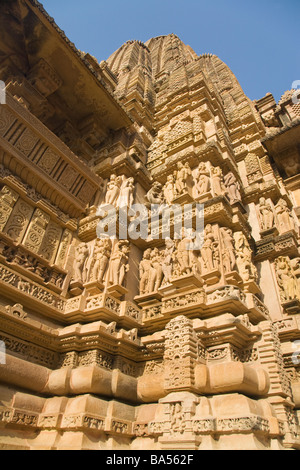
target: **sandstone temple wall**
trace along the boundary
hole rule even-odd
[[[5,100],[0,106],[0,449],[84,449],[107,450],[223,449],[279,450],[300,448],[300,262],[299,239],[300,196],[300,113],[293,89],[284,93],[278,104],[270,93],[255,102],[247,98],[232,71],[215,54],[198,55],[174,34],[150,39],[145,43],[130,40],[102,63],[87,53],[79,52],[36,0],[15,0],[0,4],[0,78],[5,84]],[[122,224],[135,222],[131,213],[125,220],[122,210],[133,208],[136,203],[145,206],[146,238],[121,237]],[[184,209],[191,228],[196,229],[200,203],[204,213],[203,242],[189,250],[192,235],[188,229],[175,238],[177,223]],[[104,217],[98,207],[106,208],[105,218],[116,214],[117,238],[100,239],[98,231]],[[151,204],[175,208],[168,220],[161,208],[149,224]]]

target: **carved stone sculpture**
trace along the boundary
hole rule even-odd
[[[181,235],[183,236],[178,242],[176,255],[179,267],[179,275],[191,274],[193,270],[194,258],[194,254],[192,248],[191,250],[192,245],[192,241],[183,228]]]
[[[207,224],[204,231],[204,239],[202,247],[200,252],[201,254],[202,269],[206,272],[213,271],[215,267],[214,261],[216,257],[214,255],[215,250],[216,246],[216,241],[213,233],[211,224]]]
[[[249,244],[245,236],[242,232],[235,232],[234,234],[236,257],[236,263],[240,274],[244,282],[257,279],[257,271],[252,261],[252,252],[250,248]]]
[[[182,162],[178,162],[177,167],[177,169],[174,174],[175,180],[175,185],[176,195],[179,196],[188,191],[188,181],[192,174],[188,163],[183,164]]]
[[[163,192],[165,200],[167,204],[171,205],[175,197],[176,193],[175,188],[174,175],[172,174],[170,175],[168,175],[166,183],[164,186]]]
[[[299,294],[296,279],[293,273],[292,267],[289,258],[286,256],[279,256],[275,261],[275,267],[277,282],[280,289],[280,296],[282,301],[288,301],[296,299],[294,298],[299,298]]]
[[[141,260],[139,267],[140,285],[140,294],[143,295],[154,291],[155,277],[155,269],[152,264],[151,254],[151,250],[150,248],[144,251],[142,262]]]
[[[164,198],[162,184],[158,182],[155,182],[152,186],[152,188],[148,191],[146,195],[146,199],[150,205],[153,204],[160,205],[164,203]]]
[[[220,167],[218,166],[216,167],[212,167],[211,170],[211,183],[213,191],[214,196],[217,196],[224,195],[225,191],[223,180],[223,173]]]
[[[86,282],[87,278],[87,263],[90,253],[88,245],[85,243],[80,243],[76,249],[75,251],[74,268],[74,280],[82,283]]]
[[[236,264],[235,250],[234,245],[233,233],[231,229],[229,228],[222,227],[220,230],[222,242],[222,256],[223,264],[225,272],[232,272]]]
[[[133,203],[134,195],[133,197],[134,191],[134,178],[130,177],[131,178],[126,179],[122,186],[120,190],[120,195],[117,204],[120,208],[123,207],[130,207]]]
[[[294,229],[294,225],[290,210],[289,210],[287,202],[282,198],[278,201],[278,202],[275,207],[275,211],[279,233],[283,233],[290,230]]]
[[[105,203],[110,205],[117,206],[118,199],[119,199],[122,182],[122,178],[121,176],[117,176],[114,174],[112,175],[111,175],[110,179],[107,185],[107,190],[105,199]]]
[[[106,271],[111,253],[112,243],[110,239],[103,239],[97,240],[95,246],[93,254],[94,261],[91,268],[90,276],[90,280],[96,280],[102,282]]]
[[[165,241],[165,249],[163,253],[162,260],[162,269],[164,276],[163,283],[165,284],[169,284],[172,276],[174,259],[175,253],[175,244],[173,240],[169,238],[168,237]]]
[[[230,203],[232,204],[238,201],[241,201],[240,186],[235,176],[232,172],[230,172],[225,175],[224,180],[224,184],[226,188],[226,192],[228,196]]]
[[[129,268],[128,263],[129,256],[128,255],[130,250],[129,246],[129,242],[126,240],[122,240],[117,243],[115,248],[111,256],[109,270],[109,285],[118,285],[122,286],[124,282],[125,275]]]
[[[259,200],[259,205],[258,207],[259,211],[262,230],[267,230],[271,229],[274,225],[274,213],[271,204],[267,202],[265,198],[261,197]]]
[[[195,187],[197,195],[202,195],[208,192],[210,188],[210,173],[207,167],[205,162],[201,162],[198,167],[195,178]]]

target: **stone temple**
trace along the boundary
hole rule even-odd
[[[13,0],[0,2],[0,77],[1,81],[0,138],[0,449],[78,450],[83,449],[108,450],[170,449],[209,450],[239,449],[280,450],[300,448],[300,266],[299,235],[300,199],[300,104],[295,89],[285,92],[278,104],[270,93],[254,102],[247,98],[232,71],[215,54],[198,55],[174,34],[152,38],[146,42],[128,41],[102,63],[74,46],[37,0]],[[125,219],[121,207],[131,208],[138,203],[151,212],[151,205],[176,208],[166,221],[163,208],[146,225],[148,237],[120,237],[120,230],[137,220],[129,211]],[[173,236],[182,207],[191,228],[195,227],[199,204],[204,212],[203,244],[191,246],[191,231],[182,231],[182,238]],[[117,238],[98,237],[98,225],[113,216],[110,208],[103,217],[98,208],[104,206],[116,208]],[[171,237],[162,237],[168,227]]]

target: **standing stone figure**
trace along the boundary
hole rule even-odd
[[[176,195],[179,196],[188,191],[188,180],[191,175],[192,175],[191,170],[187,162],[186,162],[184,166],[182,162],[178,162],[177,166],[177,170],[174,174],[175,178],[175,185]]]
[[[175,244],[173,240],[169,238],[166,238],[165,243],[166,247],[163,253],[162,262],[162,269],[164,276],[164,281],[163,279],[164,284],[169,284],[171,280],[173,269],[174,258],[175,252]]]
[[[261,197],[259,200],[259,206],[258,206],[260,217],[262,230],[267,230],[271,229],[274,225],[274,213],[271,204],[267,202],[265,198]]]
[[[155,275],[155,270],[152,264],[151,255],[151,248],[145,250],[142,261],[141,261],[139,266],[140,288],[140,296],[154,291]]]
[[[194,242],[186,235],[184,228],[181,233],[182,237],[179,241],[177,247],[177,260],[179,264],[179,274],[182,275],[187,274],[191,274],[193,269],[194,259],[194,255],[190,245]]]
[[[204,231],[204,241],[200,252],[201,254],[201,258],[203,271],[208,272],[213,271],[214,269],[214,256],[215,242],[215,238],[213,233],[211,224],[207,224]]]
[[[210,187],[210,173],[206,166],[206,162],[201,162],[198,167],[196,174],[196,181],[195,186],[197,195],[201,195],[206,193],[209,191]]]
[[[102,283],[104,276],[108,264],[111,253],[112,243],[110,239],[100,239],[96,241],[93,255],[94,259],[94,262],[91,269],[90,280],[96,280]]]
[[[105,199],[105,203],[108,204],[112,205],[116,207],[120,194],[120,190],[122,183],[122,177],[120,176],[117,177],[115,174],[112,174],[109,181],[107,185],[107,190]]]
[[[277,282],[279,286],[280,290],[280,296],[282,301],[288,301],[297,298],[298,291],[297,286],[297,282],[293,274],[289,258],[285,256],[279,256],[275,261],[275,266]]]
[[[74,268],[74,279],[75,281],[85,283],[87,279],[87,262],[90,254],[88,245],[86,243],[82,242],[83,243],[80,243],[76,249],[75,253]]]
[[[236,178],[232,172],[229,172],[224,178],[224,182],[226,189],[227,194],[229,198],[230,203],[232,204],[238,201],[241,201],[240,186]]]
[[[255,267],[252,262],[252,253],[248,242],[245,236],[242,232],[235,232],[234,235],[236,255],[236,263],[240,274],[242,278],[245,282],[252,280],[256,280],[257,276],[257,271]]]
[[[295,227],[294,226],[291,214],[286,201],[282,198],[278,201],[278,202],[275,207],[275,212],[277,220],[278,228],[279,232],[282,233],[293,229]]]
[[[160,253],[158,249],[159,248],[154,248],[151,253],[151,256],[152,266],[154,269],[154,291],[157,291],[159,287],[160,287],[162,282],[163,276],[162,266]]]
[[[219,166],[215,167],[211,167],[211,183],[213,191],[214,196],[219,196],[224,194],[223,175],[221,168]]]
[[[131,207],[133,203],[134,183],[134,178],[131,177],[127,179],[126,180],[123,186],[121,187],[120,194],[118,201],[118,207],[122,208],[123,207]]]
[[[234,268],[236,264],[236,259],[235,254],[233,234],[232,230],[229,228],[222,227],[220,230],[222,243],[223,244],[222,255],[223,265],[226,273],[233,271]]]
[[[117,244],[113,252],[111,257],[110,264],[109,285],[121,285],[122,287],[124,281],[125,275],[129,268],[128,264],[129,244],[128,240],[120,240]]]
[[[165,200],[167,204],[171,205],[174,199],[176,194],[175,189],[174,177],[171,173],[171,175],[168,175],[166,183],[164,186],[163,192]]]

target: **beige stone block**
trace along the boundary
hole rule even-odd
[[[227,363],[217,364],[208,367],[209,373],[209,388],[212,393],[223,393],[235,391],[257,395],[262,395],[266,393],[269,387],[265,371],[258,372],[249,366],[246,365],[239,362],[231,362]]]
[[[138,397],[137,392],[137,379],[128,375],[123,374],[117,369],[112,372],[112,395],[117,398],[118,398],[132,402],[136,402]]]
[[[87,366],[85,367],[81,367],[72,370],[70,377],[70,391],[77,394],[82,393],[94,393],[101,394],[107,396],[112,396],[112,372],[96,366]]]
[[[148,375],[138,378],[137,385],[137,394],[139,399],[143,402],[150,402],[157,401],[161,398],[165,396],[167,393],[164,388],[164,374],[159,374],[155,375]]]
[[[45,388],[50,374],[50,370],[45,367],[35,364],[29,362],[12,356],[10,354],[6,354],[6,364],[0,365],[0,380],[6,383],[13,384],[26,389],[38,392],[42,392]]]

